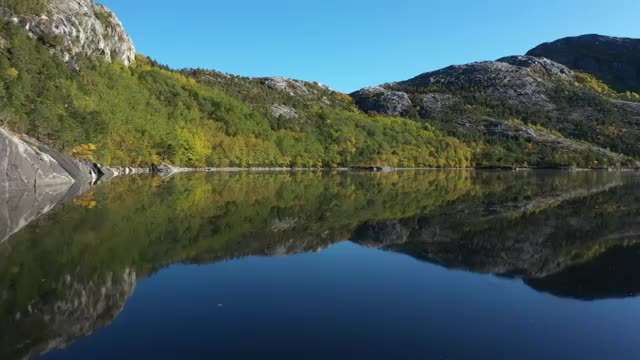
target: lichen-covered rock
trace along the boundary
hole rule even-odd
[[[110,62],[114,61],[129,65],[134,61],[136,52],[134,45],[119,19],[107,8],[90,0],[46,0],[47,11],[39,16],[25,16],[13,14],[7,9],[1,7],[0,16],[10,20],[22,26],[35,37],[49,45],[56,54],[69,64],[77,65],[78,56],[86,56],[92,58],[100,58]]]
[[[365,88],[352,94],[354,101],[359,108],[366,112],[373,112],[384,115],[395,116],[409,116],[413,110],[413,105],[409,97],[406,93],[399,91],[392,91],[382,86],[374,86]]]

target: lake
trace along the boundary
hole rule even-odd
[[[38,211],[28,210],[32,195],[5,201],[26,214],[4,224],[0,232],[8,236],[0,245],[0,358],[87,359],[193,358],[358,359],[458,359],[462,358],[547,359],[640,359],[640,179],[638,172],[486,171],[422,171],[374,172],[189,173],[170,177],[124,176],[99,185],[79,196],[47,196],[53,200],[39,204]]]

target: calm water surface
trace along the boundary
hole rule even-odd
[[[410,171],[386,173],[257,173],[183,174],[168,178],[144,176],[118,178],[59,205],[43,216],[24,216],[28,225],[5,221],[1,233],[15,233],[0,244],[0,358],[87,359],[191,358],[360,359],[457,359],[461,358],[640,359],[640,175],[633,173]],[[6,203],[34,203],[21,198]]]

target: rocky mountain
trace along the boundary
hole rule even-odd
[[[527,55],[547,58],[573,69],[585,72],[593,75],[605,82],[614,89],[621,92],[629,91],[640,92],[640,39],[614,37],[592,34],[580,36],[563,38],[552,42],[542,44],[529,51]]]
[[[566,66],[542,57],[524,56],[511,56],[496,60],[453,66],[422,74],[412,79],[363,89],[352,94],[356,104],[365,112],[390,116],[401,116],[437,124],[459,138],[509,139],[516,142],[523,141],[534,146],[544,145],[548,151],[566,152],[570,148],[577,150],[586,141],[595,145],[584,151],[605,154],[609,150],[633,157],[640,155],[640,147],[637,141],[640,137],[640,103],[623,99],[622,94],[610,93],[602,94],[590,78],[586,79]],[[534,134],[542,130],[556,138],[553,144]],[[515,128],[514,123],[518,125],[519,131],[507,130]]]
[[[134,45],[114,13],[90,0],[3,0],[0,21],[0,125],[18,134],[25,134],[61,153],[71,153],[76,146],[91,144],[98,162],[113,166],[148,167],[165,162],[182,167],[500,167],[566,167],[599,168],[640,167],[640,95],[616,92],[594,77],[543,57],[511,56],[497,60],[452,66],[417,76],[413,79],[366,88],[347,96],[318,83],[275,77],[250,78],[201,69],[173,70],[135,52]],[[134,64],[127,69],[107,62]],[[624,40],[618,47],[627,48]]]
[[[74,64],[79,60],[79,56],[87,56],[91,58],[99,58],[110,62],[116,61],[129,66],[135,59],[136,51],[133,43],[119,19],[107,8],[90,0],[32,0],[33,5],[29,7],[20,6],[21,1],[27,2],[27,0],[3,2],[11,8],[0,8],[0,18],[7,19],[21,26],[34,36],[52,48],[55,53],[65,62]]]
[[[416,115],[422,118],[429,118],[464,102],[464,96],[471,92],[478,97],[499,99],[521,107],[539,106],[544,110],[552,110],[556,107],[546,93],[546,88],[551,85],[545,78],[553,77],[565,80],[573,80],[573,74],[568,68],[548,60],[531,57],[515,56],[492,61],[479,62],[463,65],[455,65],[439,70],[422,74],[408,80],[363,89],[352,94],[359,107],[366,111],[373,111],[386,115]]]

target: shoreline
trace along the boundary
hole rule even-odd
[[[109,169],[115,172],[119,175],[144,174],[159,174],[157,175],[191,172],[285,172],[308,171],[361,172],[389,172],[419,170],[448,170],[471,171],[540,171],[544,170],[572,172],[595,171],[616,172],[620,171],[629,172],[640,171],[640,168],[577,168],[555,167],[522,168],[500,167],[468,167],[464,168],[456,167],[383,167],[379,166],[363,167],[343,167],[333,168],[321,167],[317,168],[293,167],[219,167],[193,168],[184,168],[174,167],[158,169],[150,168],[116,167],[110,167],[98,165],[99,167]]]
[[[415,171],[433,172],[475,172],[494,173],[536,172],[563,173],[606,172],[614,172],[640,174],[640,169],[601,169],[535,168],[518,169],[506,168],[402,168],[380,167],[300,168],[266,167],[246,168],[232,167],[210,168],[178,168],[166,165],[154,168],[110,167],[103,166],[96,163],[84,163],[84,170],[91,169],[93,176],[89,179],[82,177],[70,183],[39,183],[33,186],[22,188],[15,188],[5,187],[4,191],[0,191],[0,196],[6,209],[4,213],[10,215],[9,223],[16,224],[27,224],[63,204],[107,183],[116,178],[127,175],[138,175],[155,176],[169,178],[181,173],[291,173],[295,172],[332,173],[351,173],[364,175],[370,173],[385,173]],[[24,226],[22,225],[0,233],[0,245]],[[4,186],[0,181],[0,190]]]

